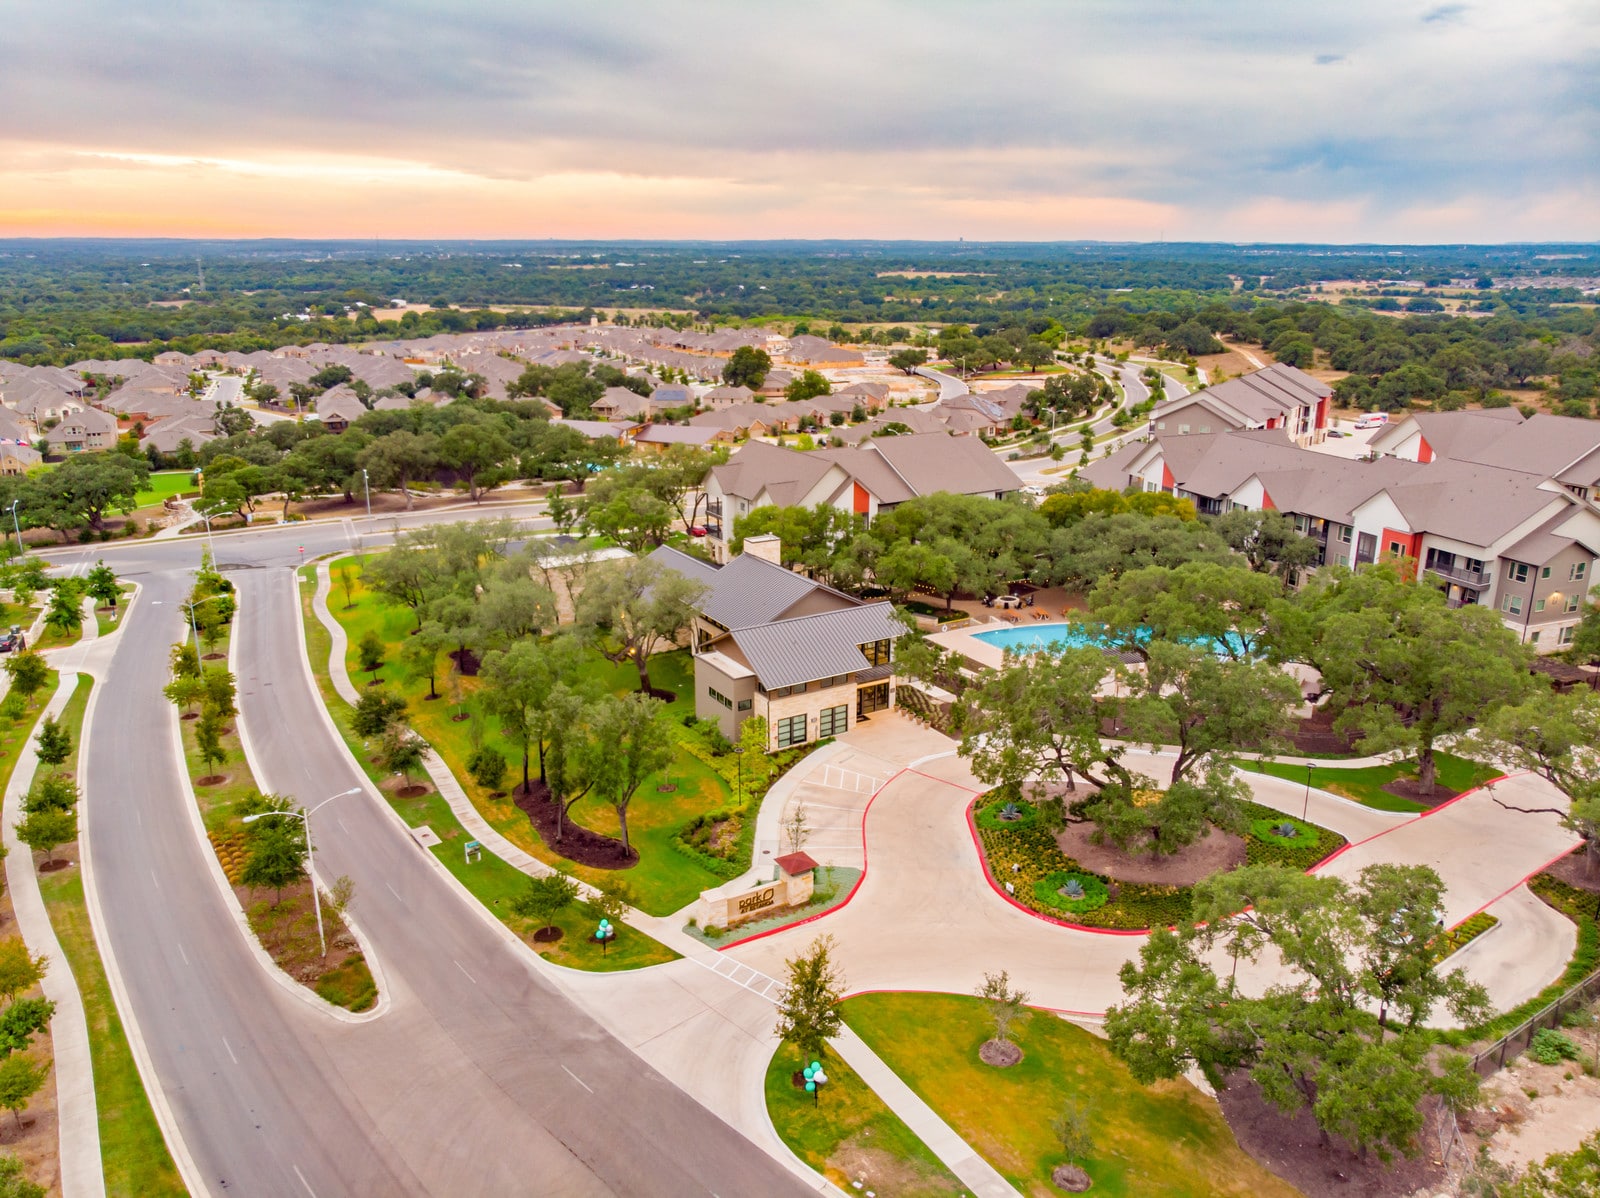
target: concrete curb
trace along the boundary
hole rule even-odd
[[[22,800],[36,773],[38,763],[31,734],[20,752],[3,801],[3,838],[7,854],[5,870],[18,928],[30,950],[47,958],[47,972],[41,987],[46,997],[57,1005],[50,1024],[57,1100],[60,1180],[64,1198],[96,1198],[107,1193],[105,1189],[92,1060],[85,1009],[69,962],[58,940],[42,896],[31,851],[18,840],[14,825],[21,815]],[[77,673],[63,673],[56,693],[38,717],[58,716],[78,687]]]
[[[139,1074],[163,1138],[187,1189],[193,1194],[209,1193],[209,1183],[191,1154],[138,1024],[137,1014],[120,971],[110,939],[104,934],[105,920],[91,863],[90,840],[87,830],[93,809],[92,797],[86,787],[81,802],[79,837],[81,866],[86,904],[103,968]],[[90,694],[79,744],[78,774],[87,780],[87,746],[101,689],[97,686]],[[140,591],[126,605],[118,626],[129,617]]]
[[[196,836],[206,862],[207,872],[222,896],[224,907],[239,929],[251,954],[276,985],[309,1007],[345,1023],[363,1023],[372,1021],[387,1012],[386,992],[380,986],[378,1002],[371,1011],[357,1013],[335,1006],[306,986],[296,981],[281,969],[262,946],[210,843],[199,809],[198,799],[188,774],[178,715],[175,709],[171,714],[172,747],[183,794],[187,798],[186,810],[191,828]],[[228,669],[233,671],[239,638],[230,634]],[[241,733],[241,747],[244,743],[243,720],[236,714],[235,722]],[[377,982],[379,971],[375,969],[374,978]]]

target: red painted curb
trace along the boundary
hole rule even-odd
[[[967,805],[966,818],[985,876],[995,893],[1005,901],[1031,917],[1059,926],[1087,933],[1114,936],[1148,936],[1151,929],[1108,929],[1076,924],[1040,913],[1024,905],[998,884],[990,868],[975,821],[975,811],[976,799]]]
[[[841,911],[852,901],[867,876],[868,858],[868,846],[865,828],[867,814],[876,798],[895,780],[908,770],[903,767],[891,776],[871,795],[862,810],[861,828],[863,856],[863,868],[851,890],[844,900],[830,909],[791,923],[759,932],[714,947],[719,952],[781,933],[788,932]]]

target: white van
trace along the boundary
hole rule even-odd
[[[1380,427],[1388,423],[1388,414],[1383,412],[1368,412],[1360,416],[1356,421],[1354,427],[1358,430]]]

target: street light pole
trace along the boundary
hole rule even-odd
[[[20,533],[20,527],[17,514],[17,510],[20,503],[20,499],[14,499],[9,509],[13,517],[14,528],[16,535],[19,553],[25,553],[25,548]]]
[[[367,518],[370,520],[372,513],[370,499],[370,490],[369,473],[367,469],[362,469]]]
[[[307,868],[313,893],[314,907],[322,958],[326,958],[327,950],[325,933],[320,904],[320,890],[317,883],[314,861],[314,847],[310,829],[310,816],[335,799],[358,793],[360,787],[355,787],[330,797],[308,810],[277,812],[266,812],[245,816],[242,822],[247,823],[274,816],[285,816],[300,819],[303,825],[307,852]]]
[[[1303,807],[1302,821],[1304,822],[1308,819],[1309,799],[1314,764],[1308,762],[1306,767],[1307,771],[1307,776],[1305,796]]]

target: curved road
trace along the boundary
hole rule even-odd
[[[334,803],[316,821],[319,873],[355,879],[353,913],[382,967],[391,1007],[371,1023],[343,1023],[288,992],[259,965],[221,899],[187,809],[169,707],[160,695],[168,647],[181,631],[179,609],[199,547],[185,540],[51,553],[58,565],[100,556],[144,585],[98,688],[89,737],[86,834],[99,903],[98,938],[126,985],[130,1034],[136,1026],[193,1164],[189,1180],[213,1194],[766,1194],[805,1193],[798,1178],[640,1061],[555,988],[490,918],[463,899],[369,789]],[[217,558],[240,585],[240,710],[267,788],[294,795],[306,804],[366,782],[322,717],[302,663],[293,567],[301,557],[344,546],[348,531],[335,524],[216,538]]]

